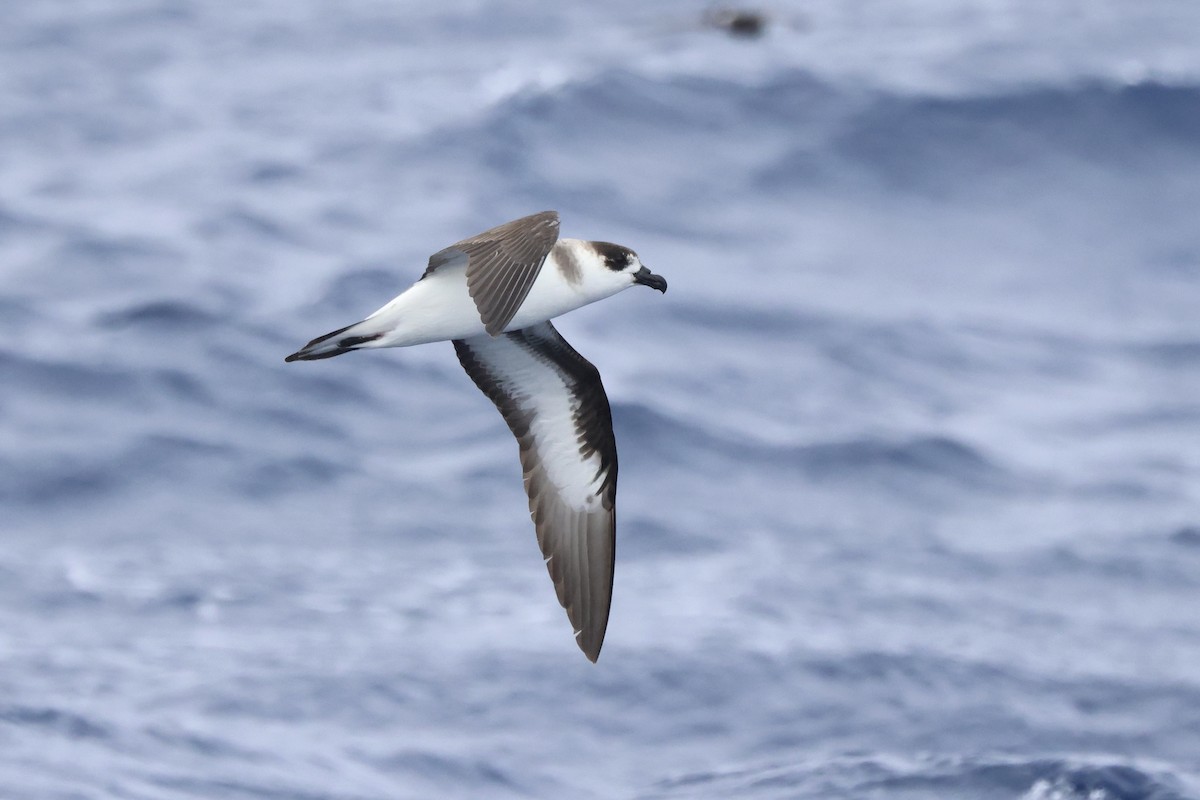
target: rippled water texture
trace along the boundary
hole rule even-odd
[[[737,40],[705,26],[691,4],[142,2],[15,3],[0,27],[0,798],[993,798],[1069,800],[1200,797],[1200,63],[1200,11],[1180,3],[821,3],[775,7],[763,37]],[[429,252],[495,223],[548,207],[561,210],[566,235],[625,242],[671,283],[668,295],[635,290],[565,317],[558,327],[604,374],[621,449],[620,522],[613,621],[598,665],[579,655],[537,552],[511,436],[444,343],[285,366],[282,357],[312,337],[360,318],[419,277]]]

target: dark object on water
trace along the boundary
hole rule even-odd
[[[768,22],[766,15],[761,12],[748,9],[717,8],[706,11],[704,17],[704,23],[711,27],[723,29],[733,36],[748,38],[756,38],[764,33]]]

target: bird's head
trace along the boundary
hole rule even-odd
[[[604,265],[615,274],[628,276],[632,284],[644,285],[665,293],[668,284],[664,278],[652,272],[642,264],[637,254],[627,247],[607,242],[592,242],[592,246],[603,261]]]

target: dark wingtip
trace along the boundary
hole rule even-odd
[[[578,646],[588,660],[592,663],[596,663],[598,659],[603,645],[605,631],[601,630],[598,637],[594,634],[591,636],[587,636],[582,632],[576,635],[576,639]]]

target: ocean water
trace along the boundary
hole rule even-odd
[[[694,3],[393,2],[93,0],[12,4],[0,29],[0,799],[59,798],[941,798],[1115,800],[1200,798],[1200,5],[1181,2],[814,2],[772,5],[763,37],[737,39],[704,24]],[[511,435],[444,343],[289,365],[282,358],[311,337],[361,318],[419,277],[429,252],[500,221],[550,207],[562,212],[564,235],[624,242],[671,282],[667,295],[635,290],[561,318],[557,327],[604,374],[622,457],[617,575],[609,634],[598,665],[579,654],[537,552]]]

